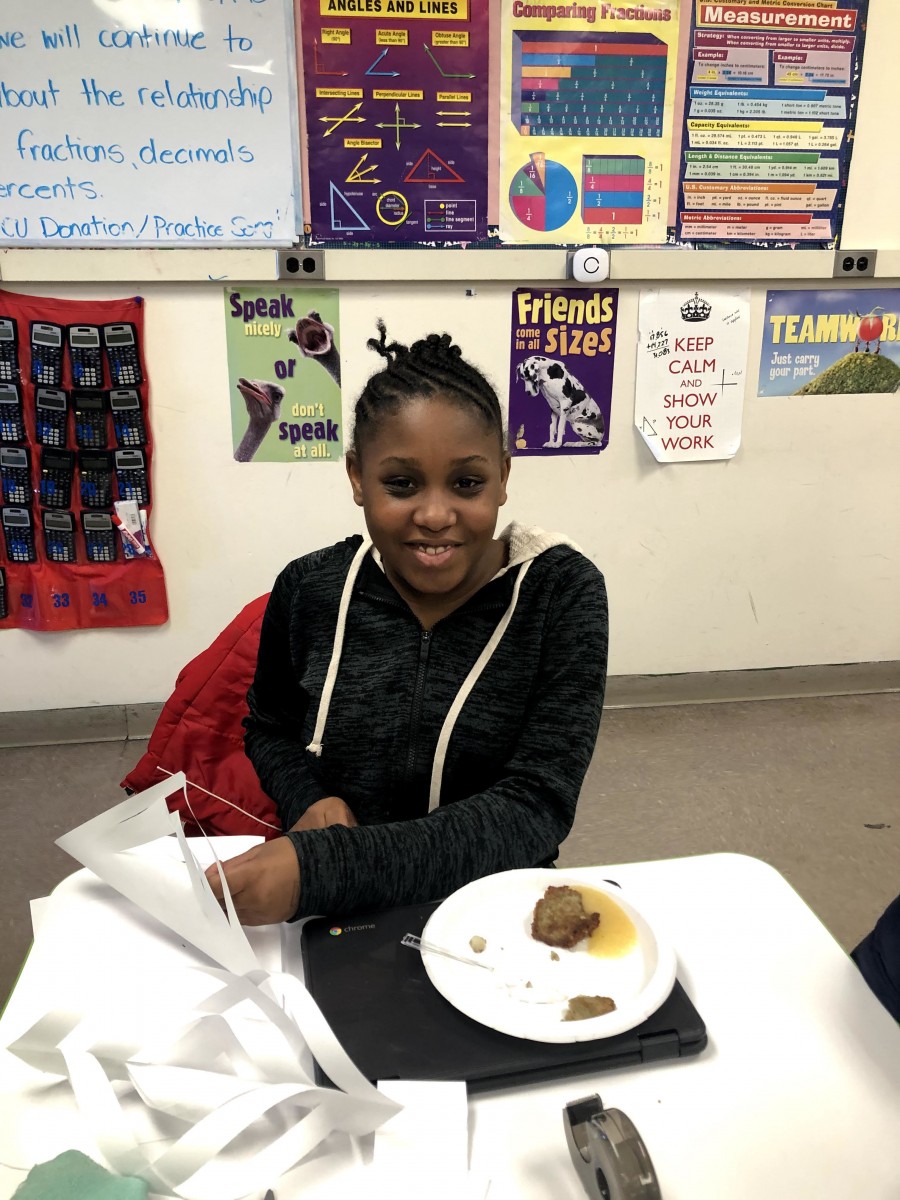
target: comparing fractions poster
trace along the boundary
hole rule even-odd
[[[488,6],[479,0],[371,0],[353,5],[343,0],[302,0],[301,9],[309,172],[311,234],[316,239],[375,243],[385,241],[464,242],[487,235]]]
[[[518,0],[503,0],[501,39],[501,237],[518,243],[583,242],[650,244],[665,242],[673,128],[673,104],[679,21],[679,0],[648,0],[638,5],[529,3]]]
[[[693,8],[686,82],[676,236],[682,241],[735,240],[833,245],[840,232],[852,145],[867,12],[867,0],[758,0],[748,3],[713,3],[697,0]]]

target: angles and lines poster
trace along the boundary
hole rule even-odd
[[[301,0],[301,11],[310,205],[308,219],[313,239],[360,243],[399,242],[461,243],[484,237],[487,232],[489,91],[488,86],[489,46],[488,5],[482,0],[403,0]]]

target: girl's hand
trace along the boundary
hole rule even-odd
[[[299,907],[300,891],[300,872],[298,859],[291,841],[286,837],[280,837],[255,847],[223,863],[222,868],[228,883],[238,918],[243,925],[261,925],[278,923],[292,918]],[[223,892],[217,866],[214,862],[205,873],[216,899],[223,904]]]
[[[312,804],[288,832],[297,832],[306,830],[326,828],[333,825],[342,825],[348,827],[355,827],[358,823],[353,813],[344,801],[336,796],[330,796]]]

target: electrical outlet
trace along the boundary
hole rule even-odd
[[[325,279],[324,252],[300,249],[277,251],[276,266],[278,279]]]
[[[839,250],[835,252],[833,274],[834,278],[852,278],[873,277],[875,273],[876,257],[876,251],[872,250],[855,251],[847,250]]]

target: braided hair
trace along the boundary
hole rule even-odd
[[[502,453],[506,451],[502,412],[496,391],[482,374],[462,357],[461,351],[448,334],[431,334],[408,347],[396,342],[387,343],[385,323],[378,319],[379,339],[369,338],[366,345],[387,360],[387,365],[369,379],[355,405],[352,452],[359,454],[360,443],[378,424],[382,415],[395,413],[408,403],[418,398],[440,396],[461,407],[475,409],[489,429],[496,431]]]

